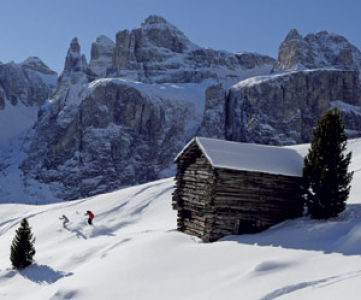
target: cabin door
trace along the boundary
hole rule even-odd
[[[260,231],[257,225],[257,222],[253,221],[245,220],[240,220],[240,219],[235,222],[234,230],[233,234],[238,235],[248,233],[252,233]]]

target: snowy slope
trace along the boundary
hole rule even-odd
[[[359,282],[361,275],[361,184],[361,140],[349,141],[349,149],[354,152],[351,168],[355,172],[351,194],[347,209],[339,218],[325,222],[310,220],[306,217],[285,222],[259,234],[228,237],[211,244],[204,244],[198,239],[176,231],[176,212],[171,210],[171,196],[174,181],[170,178],[82,200],[37,206],[2,204],[0,211],[0,300],[50,299],[54,300],[77,299],[97,300],[102,299],[158,299],[256,299],[260,300],[285,299],[314,299],[321,300],[358,299],[361,291]],[[9,258],[9,248],[15,231],[23,217],[28,217],[36,238],[36,264],[19,273],[11,270]],[[93,227],[87,226],[84,212],[91,209],[96,215]],[[59,218],[64,213],[71,219],[69,225],[64,228]],[[292,147],[304,155],[307,151],[308,144]]]
[[[27,107],[20,102],[17,106],[7,105],[4,110],[0,110],[0,146],[7,144],[8,140],[13,138],[26,131],[33,125],[37,117],[38,107]]]

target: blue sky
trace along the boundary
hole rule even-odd
[[[361,50],[361,0],[355,0],[225,0],[131,0],[4,0],[1,2],[0,27],[0,61],[5,63],[12,60],[19,63],[30,56],[39,56],[49,67],[61,73],[71,38],[78,37],[83,52],[89,60],[91,43],[100,35],[104,34],[114,40],[116,32],[125,29],[132,29],[140,25],[149,14],[156,14],[162,16],[181,30],[195,43],[202,46],[231,51],[248,51],[277,56],[279,46],[290,29],[295,28],[303,35],[321,30],[327,30],[344,36]]]

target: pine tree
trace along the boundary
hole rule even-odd
[[[336,108],[328,112],[319,120],[317,128],[313,132],[313,140],[307,156],[305,158],[303,172],[304,181],[302,186],[309,215],[313,218],[318,219],[325,219],[335,217],[345,209],[346,203],[350,189],[350,183],[354,174],[348,171],[352,153],[344,154],[347,143],[347,137],[344,131],[344,127],[343,122]]]
[[[13,267],[15,269],[21,270],[25,268],[33,263],[33,257],[36,251],[34,247],[35,239],[31,232],[31,228],[29,225],[28,221],[25,217],[21,223],[19,228],[16,230],[16,234],[12,242],[10,259]]]

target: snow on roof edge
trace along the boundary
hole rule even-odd
[[[245,144],[241,143],[232,141],[226,141],[215,139],[203,137],[194,137],[191,141],[187,143],[185,147],[181,150],[174,160],[175,164],[182,154],[183,155],[193,142],[195,142],[205,156],[209,162],[213,169],[219,168],[223,169],[239,171],[248,171],[269,174],[285,176],[294,177],[302,177],[302,172],[294,169],[292,170],[286,168],[286,169],[279,168],[275,169],[266,169],[249,167],[245,166],[241,168],[238,166],[226,165],[222,164],[218,164],[214,162],[211,155],[202,143],[202,140],[209,141],[216,141],[228,143],[233,144]],[[250,143],[244,143],[248,145],[252,145],[263,148],[268,148],[273,149],[277,148],[282,149],[288,149],[285,147],[279,147],[267,145],[254,144]],[[301,164],[297,169],[303,170]]]
[[[210,163],[213,169],[216,167],[212,159],[207,152],[207,151],[204,147],[200,141],[198,137],[195,137],[195,140],[198,146],[199,146],[203,153],[205,155],[207,159]]]
[[[173,162],[174,163],[176,163],[179,158],[186,150],[196,139],[198,137],[195,137],[191,139],[183,148],[177,155],[174,159]]]
[[[205,156],[211,165],[214,170],[215,166],[211,158],[208,154],[206,150],[203,146],[199,140],[199,137],[195,136],[197,137],[192,138],[184,147],[178,154],[174,160],[173,162],[176,163],[180,156],[184,154],[184,153],[190,146],[193,142],[195,142],[201,150],[202,152]]]

